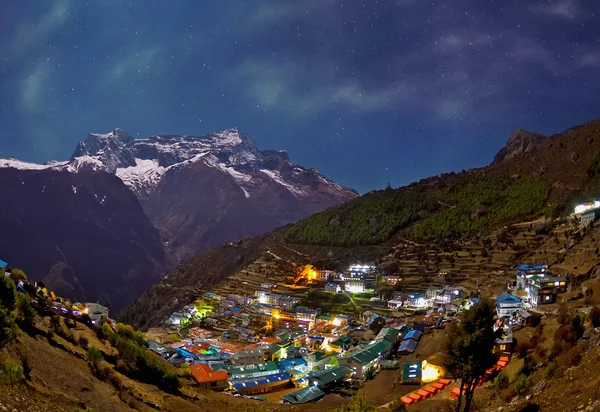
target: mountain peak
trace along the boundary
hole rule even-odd
[[[550,143],[550,139],[546,136],[535,132],[531,132],[524,129],[519,128],[510,135],[505,146],[497,152],[492,163],[495,164],[519,155],[533,152],[538,149],[546,146]]]

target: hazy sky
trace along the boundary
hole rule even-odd
[[[119,126],[134,136],[146,137],[155,134],[202,134],[236,126],[253,137],[261,149],[286,149],[294,162],[316,168],[339,182],[363,192],[391,183],[396,187],[433,174],[488,164],[513,130],[519,127],[550,134],[600,116],[600,2],[595,0],[516,1],[468,0],[457,1],[397,0],[131,0],[1,0],[0,5],[0,157],[12,156],[36,162],[68,158],[78,142],[90,132],[107,132]]]

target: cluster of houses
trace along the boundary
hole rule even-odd
[[[205,293],[203,306],[189,305],[169,317],[169,324],[187,329],[186,337],[178,342],[166,344],[150,341],[149,348],[176,365],[188,364],[199,386],[209,389],[231,391],[246,396],[255,396],[284,389],[296,389],[281,396],[283,402],[299,404],[316,401],[328,393],[373,377],[381,368],[400,368],[396,357],[409,356],[417,351],[423,336],[442,326],[456,314],[476,304],[479,299],[466,297],[463,289],[455,286],[431,287],[421,293],[394,292],[391,300],[385,301],[378,298],[375,306],[387,308],[390,318],[369,310],[356,318],[338,314],[328,314],[299,305],[298,297],[277,293],[274,285],[267,282],[250,296],[230,295],[224,296],[211,292]],[[496,297],[497,328],[502,328],[502,336],[497,340],[496,351],[500,354],[510,353],[513,345],[512,326],[526,323],[530,315],[526,309],[526,301],[531,306],[556,302],[556,295],[566,291],[566,278],[550,276],[547,265],[520,265],[517,269],[517,290],[527,291],[525,300],[515,294],[505,293]],[[326,283],[325,290],[333,292],[357,292],[381,281],[371,265],[357,265],[340,274],[308,268],[301,273],[306,278]],[[445,373],[440,367],[413,362],[405,365],[407,383],[430,382]],[[382,324],[380,332],[370,340],[361,340],[365,330],[378,322]],[[394,312],[401,309],[416,312],[410,321]],[[402,280],[397,276],[387,276],[382,281],[392,286]],[[213,333],[221,335],[226,339],[213,337]]]
[[[597,200],[577,205],[574,209],[574,211],[571,215],[571,217],[577,220],[581,226],[590,226],[597,219],[600,212],[600,201]]]
[[[526,294],[526,298],[528,302],[533,308],[539,305],[556,303],[557,295],[567,292],[568,282],[566,276],[553,276],[550,272],[547,264],[522,264],[517,267],[517,276],[516,280],[517,290],[524,290]]]

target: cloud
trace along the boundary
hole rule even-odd
[[[30,47],[44,41],[62,27],[66,23],[72,8],[70,0],[55,0],[50,2],[52,5],[49,10],[45,13],[36,21],[28,21],[20,25],[18,29],[12,45],[13,51],[20,52],[24,52]]]
[[[40,111],[46,90],[50,82],[50,74],[52,69],[48,60],[42,60],[37,63],[33,70],[26,75],[22,80],[20,88],[20,94],[19,98],[21,107],[28,112],[33,112]]]
[[[443,52],[450,51],[459,51],[470,48],[479,48],[486,45],[491,45],[492,43],[497,37],[483,32],[473,31],[468,32],[458,33],[452,32],[441,36],[434,43],[437,49]]]
[[[150,70],[152,65],[156,60],[163,48],[156,46],[154,47],[136,52],[133,52],[127,56],[120,59],[108,72],[108,80],[117,81],[133,74],[133,75]]]
[[[520,60],[536,62],[543,65],[550,66],[555,63],[555,58],[552,52],[537,41],[531,38],[521,37],[515,39],[514,47],[511,53],[511,56]]]
[[[399,85],[389,87],[365,88],[356,80],[343,80],[326,83],[323,78],[310,77],[306,71],[291,63],[277,66],[262,64],[255,60],[249,60],[229,74],[230,80],[238,87],[243,88],[245,98],[251,103],[265,109],[295,113],[301,116],[313,116],[326,109],[333,108],[350,109],[361,112],[377,111],[407,98],[407,89]],[[312,72],[328,71],[321,68],[313,67]]]
[[[582,14],[582,10],[577,0],[550,0],[542,4],[538,4],[531,7],[532,11],[557,18],[571,20],[577,20]]]

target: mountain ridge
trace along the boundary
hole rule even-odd
[[[135,139],[122,129],[118,128],[106,134],[91,133],[79,143],[69,160],[40,165],[9,159],[0,159],[0,167],[63,170],[74,173],[101,170],[116,175],[135,193],[155,227],[159,230],[171,267],[184,262],[195,255],[224,243],[267,232],[358,196],[357,192],[342,186],[313,169],[292,163],[288,153],[282,150],[259,150],[253,138],[235,128],[200,136],[164,135]]]

